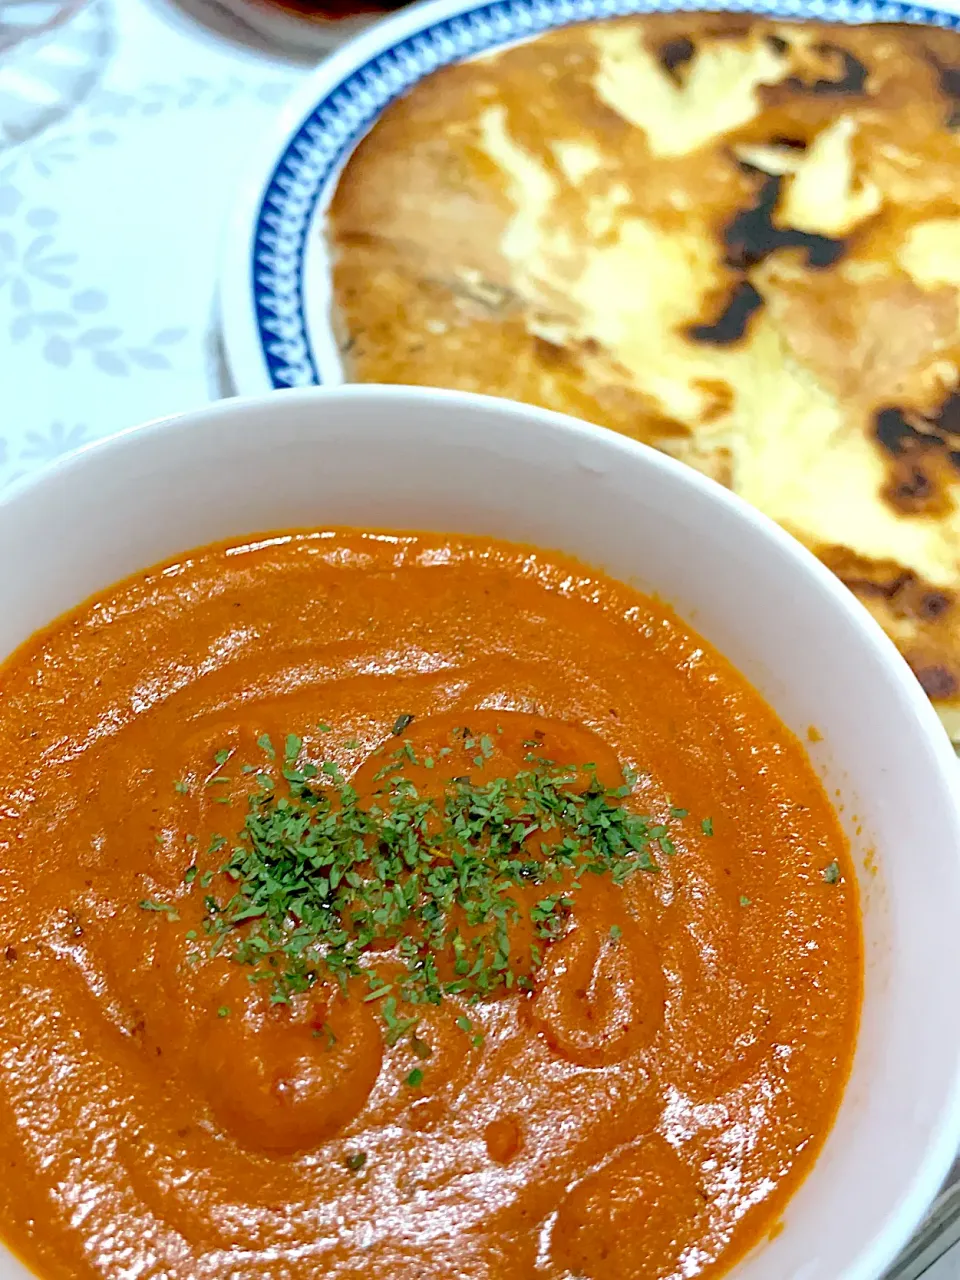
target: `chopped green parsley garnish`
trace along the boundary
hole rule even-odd
[[[386,1026],[388,1044],[407,1036],[417,1057],[429,1058],[431,1047],[417,1037],[416,1005],[439,1005],[448,995],[474,1003],[496,993],[530,990],[548,944],[565,935],[584,875],[607,876],[617,885],[637,874],[658,874],[661,860],[677,853],[667,826],[628,807],[636,777],[625,773],[623,786],[608,790],[598,781],[594,765],[564,766],[537,756],[515,775],[474,784],[469,776],[437,781],[430,795],[422,794],[403,772],[417,757],[405,739],[381,771],[375,795],[362,799],[331,762],[302,762],[303,740],[292,733],[286,738],[282,763],[251,778],[244,827],[232,841],[214,834],[207,855],[226,858],[200,871],[192,864],[183,876],[187,894],[200,894],[208,955],[220,954],[249,969],[250,982],[266,982],[273,1002],[282,1004],[321,981],[366,982],[364,1001],[376,1004]],[[493,739],[462,732],[462,745],[481,767],[494,755]],[[388,982],[372,966],[383,950],[392,950],[401,963]],[[456,1024],[478,1046],[484,1033],[463,1015]],[[257,742],[272,762],[277,755],[266,733]],[[414,717],[400,715],[393,728],[398,737]],[[177,913],[165,904],[143,902],[144,909]],[[686,810],[672,808],[670,822],[686,816]],[[622,929],[614,924],[609,937],[619,939]]]
[[[406,1084],[413,1088],[419,1087],[422,1083],[424,1078],[424,1072],[419,1068],[414,1068],[409,1074],[406,1079]]]
[[[365,1151],[356,1151],[347,1156],[345,1162],[348,1169],[353,1172],[357,1172],[361,1170],[367,1161],[367,1155]]]
[[[841,878],[841,870],[838,861],[834,860],[823,870],[822,875],[823,880],[828,884],[833,885],[839,882]]]
[[[747,907],[752,905],[751,899],[745,895],[740,895],[739,902],[741,907]]]
[[[175,907],[171,904],[156,901],[147,899],[140,902],[140,909],[147,911],[165,913],[172,920],[179,920],[179,915]]]
[[[704,835],[709,836],[714,836],[714,826],[712,818],[706,818],[702,820],[701,827]]]

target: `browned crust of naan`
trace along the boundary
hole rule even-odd
[[[784,61],[783,73],[757,89],[758,108],[749,119],[681,155],[654,155],[643,131],[605,103],[592,82],[599,61],[591,24],[559,30],[501,54],[439,70],[386,112],[349,161],[333,199],[328,230],[334,253],[335,322],[349,376],[360,381],[445,386],[509,396],[583,417],[663,448],[737,490],[750,444],[735,417],[746,390],[743,376],[712,373],[693,380],[698,408],[685,416],[666,408],[648,378],[574,321],[574,304],[557,276],[532,291],[502,247],[515,210],[504,174],[482,146],[478,122],[492,106],[503,112],[511,137],[559,183],[550,226],[566,231],[571,272],[582,270],[579,244],[598,244],[603,232],[586,233],[590,199],[619,183],[625,192],[619,213],[641,218],[667,236],[695,236],[711,261],[680,338],[694,356],[713,340],[699,335],[722,318],[739,290],[759,308],[739,339],[723,341],[724,353],[746,348],[764,332],[783,362],[841,415],[842,429],[858,436],[864,465],[881,466],[870,491],[850,497],[894,515],[911,537],[925,521],[951,534],[960,469],[960,332],[956,284],[914,280],[895,256],[915,225],[957,217],[960,193],[960,35],[924,27],[791,24],[738,15],[676,14],[619,19],[605,26],[628,32],[679,87],[702,48],[761,40]],[[815,521],[797,524],[771,509],[846,582],[898,644],[955,737],[960,739],[960,542],[953,562],[929,577],[907,550],[878,556],[833,540]],[[854,121],[852,194],[872,185],[880,206],[834,236],[836,260],[812,266],[804,247],[786,243],[754,260],[736,239],[737,218],[760,203],[771,179],[743,150],[772,146],[780,158],[803,157],[841,115]],[[562,174],[551,142],[566,138],[586,143],[603,163],[576,183]],[[787,432],[773,394],[764,432]],[[784,212],[782,184],[772,222]],[[764,507],[763,491],[745,494]]]

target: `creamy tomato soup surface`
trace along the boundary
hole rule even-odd
[[[476,1280],[667,1280],[722,1273],[775,1226],[832,1125],[851,1062],[861,994],[861,935],[854,874],[840,825],[800,744],[729,664],[664,605],[561,555],[476,537],[324,529],[209,547],[121,583],[31,638],[0,671],[0,1236],[43,1278]]]

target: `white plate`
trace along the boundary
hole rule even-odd
[[[726,4],[697,0],[498,0],[493,4],[470,0],[431,0],[396,13],[345,44],[312,74],[290,101],[254,169],[229,231],[220,280],[221,321],[227,360],[238,391],[251,394],[283,387],[341,383],[345,379],[330,321],[331,299],[329,260],[322,225],[337,178],[353,149],[389,103],[439,67],[526,39],[543,31],[585,20],[641,12],[732,9],[785,19],[812,19],[845,23],[890,22],[923,23],[960,31],[960,16],[951,0],[936,8],[879,0],[735,0]]]

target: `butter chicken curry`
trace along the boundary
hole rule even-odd
[[[468,537],[323,531],[206,549],[117,586],[34,637],[0,669],[0,1233],[42,1277],[195,1280],[570,1280],[663,1280],[721,1273],[772,1229],[831,1126],[852,1057],[860,998],[861,956],[856,888],[843,833],[802,748],[750,686],[665,606],[559,555]]]

